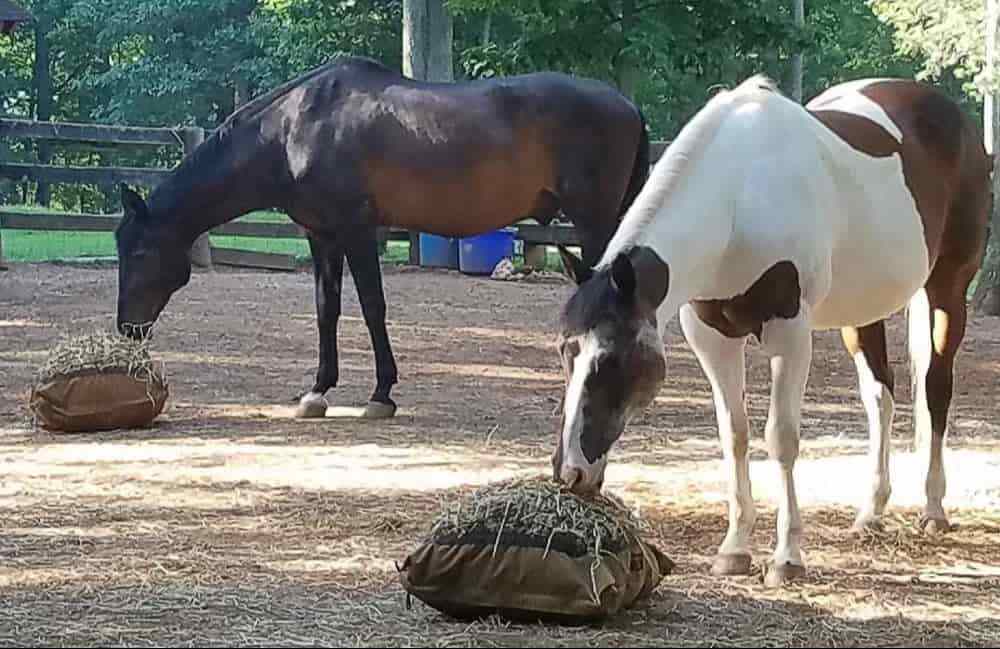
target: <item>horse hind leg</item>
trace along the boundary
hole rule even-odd
[[[373,229],[366,229],[364,233],[351,240],[347,248],[348,264],[355,282],[364,319],[370,334],[376,365],[376,387],[365,410],[365,418],[388,418],[394,416],[397,406],[390,396],[391,389],[398,382],[398,372],[386,327],[386,307],[377,241]]]
[[[966,292],[976,269],[974,264],[959,264],[943,257],[938,262],[927,283],[911,300],[908,311],[908,335],[912,370],[913,420],[916,449],[927,461],[925,485],[926,502],[919,524],[928,533],[948,532],[952,529],[943,507],[946,479],[943,457],[948,416],[953,391],[955,358],[964,337],[967,317]]]
[[[889,465],[894,408],[894,379],[888,359],[884,320],[860,328],[848,327],[841,330],[843,342],[855,362],[861,399],[866,412],[869,429],[869,460],[873,475],[871,487],[860,506],[854,525],[854,531],[881,531],[883,514],[891,493]]]
[[[809,312],[803,303],[797,316],[790,319],[774,319],[763,324],[761,345],[770,358],[772,380],[769,411],[765,428],[765,437],[770,457],[778,466],[782,483],[782,494],[778,503],[776,543],[771,564],[766,566],[765,586],[776,587],[805,575],[806,570],[801,548],[801,540],[803,530],[794,481],[794,468],[798,457],[802,404],[811,365],[812,345],[812,332]]]

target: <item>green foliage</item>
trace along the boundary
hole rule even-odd
[[[717,87],[730,86],[759,71],[786,82],[791,54],[801,47],[805,52],[805,96],[810,97],[831,83],[862,76],[910,76],[918,72],[939,77],[956,96],[974,98],[972,83],[983,58],[975,10],[982,0],[829,0],[807,3],[805,30],[793,27],[789,0],[446,0],[455,18],[455,76],[460,79],[501,76],[542,69],[557,70],[607,80],[633,95],[645,113],[655,138],[671,138]],[[50,49],[56,120],[154,125],[217,125],[237,104],[340,54],[366,55],[401,70],[402,0],[20,0],[44,22]],[[4,114],[31,118],[36,107],[31,71],[34,59],[34,25],[22,25],[11,38],[0,39],[0,95]],[[111,149],[57,144],[52,164],[171,166],[180,158],[179,147]],[[54,205],[69,209],[118,209],[108,188],[54,186]],[[13,140],[3,156],[32,161],[35,145]],[[16,191],[0,187],[0,196],[9,201]],[[957,14],[941,13],[944,6],[962,8]]]
[[[984,0],[869,0],[874,13],[895,29],[897,49],[902,56],[922,59],[917,77],[935,80],[952,76],[963,83],[963,91],[980,98],[985,85],[983,74],[985,59]]]

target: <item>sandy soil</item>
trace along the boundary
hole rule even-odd
[[[835,332],[819,334],[804,415],[802,460],[796,465],[810,572],[805,582],[781,591],[764,590],[759,577],[716,579],[707,570],[725,528],[725,492],[709,388],[674,323],[669,333],[670,374],[655,404],[626,433],[614,456],[607,484],[653,525],[652,540],[679,564],[647,603],[599,627],[518,626],[494,620],[469,625],[448,620],[418,602],[407,610],[394,567],[416,544],[444,499],[497,478],[548,470],[562,382],[553,346],[556,314],[570,287],[563,283],[498,282],[439,271],[386,268],[390,334],[402,376],[394,395],[401,409],[391,422],[332,417],[317,421],[293,420],[290,399],[311,384],[317,355],[311,276],[225,271],[198,275],[173,299],[158,326],[153,351],[167,366],[172,398],[151,430],[61,436],[33,428],[25,406],[33,372],[59,337],[74,330],[110,326],[116,301],[114,269],[21,264],[0,279],[0,644],[208,645],[443,646],[706,646],[989,646],[1000,636],[1000,438],[996,404],[1000,359],[1000,320],[972,317],[960,360],[948,454],[948,510],[958,530],[942,538],[926,538],[913,525],[922,500],[924,461],[911,453],[909,382],[901,318],[891,322],[891,347],[898,387],[892,502],[886,535],[860,540],[848,534],[855,506],[869,480],[865,418],[856,393],[854,369]],[[754,538],[757,565],[772,550],[777,473],[767,460],[761,439],[769,386],[766,362],[753,350],[749,384],[754,429],[752,479],[760,515]],[[341,336],[341,385],[329,395],[335,406],[362,406],[374,385],[374,364],[352,281],[346,277]]]

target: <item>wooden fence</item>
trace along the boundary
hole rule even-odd
[[[180,145],[187,156],[204,140],[206,133],[202,128],[154,128],[0,119],[0,137],[96,143],[107,146],[149,146]],[[210,235],[220,235],[271,238],[295,238],[305,236],[300,227],[293,223],[247,222],[236,220],[212,229],[196,242],[193,252],[193,261],[197,266],[211,268],[213,264],[281,270],[295,270],[294,256],[212,246]],[[62,166],[0,161],[0,177],[21,181],[25,180],[58,183],[106,185],[122,182],[154,188],[168,173],[169,169],[155,168]],[[2,211],[0,215],[0,229],[26,230],[111,232],[117,225],[121,215],[71,214],[45,214],[23,211]],[[527,247],[562,244],[579,245],[579,239],[572,225],[555,224],[544,226],[529,220],[514,224],[516,235]],[[419,263],[419,251],[413,250],[414,232],[393,228],[379,233],[386,240],[411,240],[410,263]],[[666,147],[667,142],[653,142],[651,159],[656,161]],[[2,233],[0,235],[0,268],[3,264]]]

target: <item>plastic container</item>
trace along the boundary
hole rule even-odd
[[[419,233],[420,261],[420,266],[454,269],[459,269],[459,239],[451,238],[424,233]]]
[[[459,239],[459,268],[462,273],[477,275],[487,275],[491,273],[499,262],[506,257],[513,259],[516,229],[510,228],[503,228],[476,236]]]

